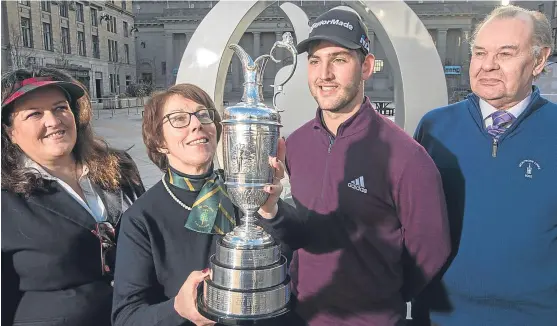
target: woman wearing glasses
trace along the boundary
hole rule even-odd
[[[62,325],[110,325],[111,304],[113,289],[111,285],[114,253],[114,233],[121,215],[144,190],[136,166],[127,154],[111,149],[93,134],[91,123],[91,108],[89,96],[79,83],[61,71],[43,68],[35,71],[17,70],[4,76],[1,81],[2,93],[1,117],[2,121],[2,193],[1,197],[2,205],[2,321],[9,325],[49,326]]]
[[[118,243],[113,312],[113,322],[115,326],[132,325],[157,325],[162,326],[185,325],[210,325],[214,324],[198,314],[195,302],[197,286],[208,274],[209,258],[215,250],[216,240],[236,226],[238,213],[225,192],[222,173],[213,169],[213,160],[221,133],[220,118],[210,97],[198,87],[190,84],[178,84],[152,97],[144,108],[143,137],[150,159],[164,172],[161,181],[148,190],[123,217]],[[262,209],[273,208],[278,198],[272,194]],[[276,159],[271,159],[270,164],[278,169],[277,175],[284,173]],[[281,190],[278,180],[272,190]]]

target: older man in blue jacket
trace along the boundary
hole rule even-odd
[[[414,137],[425,147],[440,169],[447,198],[453,243],[453,258],[440,283],[434,282],[414,305],[414,318],[418,325],[430,325],[429,314],[433,325],[452,326],[492,326],[557,325],[557,106],[540,96],[539,90],[532,86],[533,80],[541,74],[552,47],[550,23],[543,14],[513,6],[496,8],[478,27],[474,34],[470,67],[470,80],[473,93],[466,100],[430,112],[422,120]]]

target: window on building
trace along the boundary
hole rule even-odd
[[[126,87],[130,85],[131,83],[131,75],[126,75],[125,79],[126,77],[125,83]]]
[[[112,17],[112,31],[113,33],[117,33],[117,21],[116,17]]]
[[[116,91],[116,79],[115,74],[109,74],[109,78],[110,90],[111,93],[115,93]]]
[[[374,65],[374,73],[381,72],[383,69],[384,65],[384,61],[380,59],[376,59]]]
[[[28,1],[18,0],[18,3],[22,5],[29,6],[30,6],[30,1]]]
[[[64,1],[59,1],[58,3],[60,12],[60,16],[63,17],[67,18],[68,16],[69,9],[68,6],[68,2]]]
[[[128,64],[130,63],[129,54],[129,46],[128,44],[124,44],[124,47],[125,63]]]
[[[166,73],[166,62],[164,61],[162,62],[161,63],[161,75],[165,75]]]
[[[147,84],[152,84],[152,73],[142,73],[142,81]]]
[[[539,4],[538,7],[538,11],[542,13],[545,13],[544,4]]]
[[[113,32],[112,17],[113,16],[108,16],[107,27],[107,31],[109,32]]]
[[[127,9],[127,5],[126,0],[122,0],[121,3],[121,8],[125,10]]]
[[[22,45],[29,48],[33,47],[32,40],[32,35],[31,22],[29,18],[21,17],[21,27]]]
[[[113,41],[109,39],[108,42],[109,61],[113,61],[113,49],[112,45]]]
[[[553,17],[556,18],[557,18],[557,1],[554,1]]]
[[[49,0],[42,0],[41,3],[41,10],[47,12],[51,12],[51,4]]]
[[[70,54],[71,53],[70,38],[69,29],[67,28],[62,27],[61,30],[61,38],[62,52],[66,54]]]
[[[51,25],[52,24],[43,22],[43,38],[44,48],[45,50],[52,51],[53,49],[52,34]]]
[[[93,57],[99,59],[100,57],[100,56],[99,37],[96,35],[92,35],[92,43]]]
[[[92,26],[98,26],[98,13],[97,9],[93,8],[90,9],[91,18],[91,22]]]
[[[76,21],[79,22],[84,22],[84,7],[82,3],[76,3]]]
[[[109,57],[109,61],[114,62],[118,62],[118,46],[117,41],[111,40],[109,38],[108,43]]]
[[[107,26],[108,31],[113,33],[117,33],[117,29],[116,26],[117,22],[116,17],[110,16],[109,16]]]
[[[79,31],[77,32],[78,50],[78,54],[82,56],[86,56],[86,50],[85,37],[84,32]]]
[[[128,27],[128,23],[124,21],[123,24],[123,31],[124,37],[128,37],[129,36],[128,32],[129,34]]]

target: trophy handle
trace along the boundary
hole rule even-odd
[[[280,83],[271,86],[277,89],[277,92],[274,93],[273,100],[273,106],[278,112],[282,112],[285,110],[278,110],[276,103],[276,99],[279,94],[283,92],[283,87],[292,77],[295,71],[297,64],[297,51],[293,41],[293,38],[290,32],[284,33],[281,41],[276,41],[270,51],[270,59],[277,63],[283,61],[276,59],[273,55],[273,51],[277,48],[285,48],[292,55],[293,61],[288,76],[285,80]]]

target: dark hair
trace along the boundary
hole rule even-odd
[[[175,85],[166,90],[154,94],[146,104],[144,108],[144,113],[142,129],[143,138],[147,151],[149,157],[153,163],[163,171],[168,170],[168,161],[167,156],[159,151],[164,145],[164,138],[162,130],[162,123],[165,102],[173,95],[179,95],[202,105],[210,109],[215,109],[215,114],[214,121],[217,131],[217,141],[220,140],[220,136],[222,131],[221,118],[216,109],[214,103],[206,92],[196,85],[184,83]]]
[[[129,178],[128,181],[138,184],[142,182],[135,173],[127,173],[136,168],[128,154],[109,148],[105,141],[95,136],[91,124],[92,111],[90,98],[86,88],[76,80],[61,70],[50,68],[39,68],[34,70],[20,69],[9,72],[2,77],[1,85],[2,101],[9,97],[13,92],[16,83],[32,77],[50,77],[56,81],[65,81],[74,83],[82,87],[85,91],[85,95],[78,99],[72,99],[70,105],[75,117],[77,135],[76,143],[72,151],[75,159],[78,163],[87,165],[89,169],[88,178],[95,184],[106,190],[116,190],[121,187],[123,178]],[[35,192],[46,192],[51,190],[50,182],[42,178],[35,170],[24,167],[22,158],[24,154],[20,147],[12,143],[7,130],[13,123],[12,104],[2,109],[1,145],[2,151],[1,174],[2,178],[1,183],[2,188],[27,197]],[[23,96],[31,96],[27,94]]]

